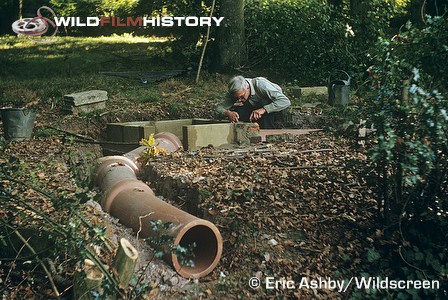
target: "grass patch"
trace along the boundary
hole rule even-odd
[[[38,100],[44,103],[53,104],[62,104],[63,95],[90,89],[98,89],[107,90],[111,98],[145,103],[161,101],[161,91],[152,84],[144,84],[136,78],[125,78],[102,75],[101,72],[143,72],[160,71],[185,68],[185,62],[177,62],[171,51],[172,42],[168,39],[135,37],[124,35],[122,36],[100,37],[95,38],[87,37],[57,37],[54,43],[48,44],[41,44],[33,42],[25,38],[19,38],[11,36],[4,36],[0,38],[0,61],[1,65],[0,100],[2,105],[14,104],[18,102],[26,103]]]
[[[35,103],[37,108],[42,107],[62,108],[64,95],[92,89],[107,90],[109,97],[107,110],[138,110],[142,107],[154,106],[154,110],[162,109],[167,111],[160,117],[169,118],[216,117],[215,105],[222,97],[225,92],[229,76],[202,72],[200,83],[194,84],[196,70],[184,73],[180,76],[155,83],[145,83],[139,75],[154,71],[185,70],[197,62],[185,61],[173,52],[173,40],[168,38],[152,37],[136,37],[127,34],[105,37],[56,37],[54,43],[40,44],[29,40],[25,37],[4,36],[0,38],[0,78],[0,106],[22,106],[28,103]],[[331,115],[352,115],[349,110],[327,106],[327,97],[319,95],[296,96],[288,93],[288,85],[285,83],[285,91],[290,98],[293,106],[299,106],[313,110],[313,104],[319,103],[319,111]],[[131,75],[127,78],[104,75],[103,72],[124,72]]]

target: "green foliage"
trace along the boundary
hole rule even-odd
[[[328,64],[340,65],[341,57],[333,51],[341,49],[336,44],[343,40],[344,23],[334,20],[330,20],[330,6],[321,1],[297,1],[279,0],[275,1],[253,0],[246,3],[245,14],[246,33],[248,44],[249,58],[252,62],[260,60],[263,65],[276,66],[289,73],[298,75],[312,81],[318,80],[326,77],[320,72],[326,72],[324,67]],[[347,56],[344,49],[342,56]],[[332,44],[331,50],[327,43]]]
[[[437,199],[443,199],[442,183],[446,180],[446,161],[448,136],[446,130],[448,125],[447,106],[447,66],[435,67],[433,61],[447,61],[448,57],[447,32],[447,21],[442,18],[429,18],[427,28],[421,30],[413,28],[409,23],[406,32],[401,33],[391,41],[383,39],[379,41],[376,64],[370,69],[373,80],[373,100],[367,104],[369,117],[378,129],[377,143],[371,154],[372,160],[382,169],[379,173],[384,174],[383,180],[393,179],[390,184],[393,192],[384,191],[385,213],[391,212],[399,215],[404,204],[409,215],[422,214],[430,205],[437,213],[442,207],[436,207]],[[431,42],[436,46],[425,46]]]
[[[118,282],[97,257],[94,248],[98,247],[111,254],[112,252],[111,246],[105,236],[105,227],[95,226],[85,219],[81,213],[80,200],[93,198],[88,192],[81,192],[70,198],[64,197],[64,192],[55,195],[38,186],[39,178],[26,175],[24,165],[18,158],[13,158],[6,162],[1,158],[0,163],[0,198],[5,214],[0,221],[0,241],[7,246],[2,259],[10,259],[15,260],[24,258],[28,247],[33,253],[26,258],[36,263],[36,267],[44,260],[49,260],[56,265],[62,265],[71,270],[75,270],[75,265],[87,259],[91,259],[105,276],[103,284],[105,295],[110,292],[114,294],[119,291]],[[15,246],[16,235],[19,236],[18,232],[22,234],[27,233],[28,241],[25,252]],[[47,204],[36,205],[40,200],[25,198],[31,192],[52,203],[52,208]],[[58,217],[54,216],[53,209],[57,211]],[[22,181],[24,176],[28,178],[26,182]]]
[[[448,61],[448,23],[446,18],[428,17],[425,28],[419,29],[409,24],[391,40],[380,39],[373,56],[375,63],[370,69],[372,88],[371,98],[365,104],[366,117],[372,122],[377,129],[375,143],[370,153],[371,159],[375,164],[378,177],[378,192],[379,213],[383,220],[393,228],[396,223],[400,226],[389,237],[397,247],[392,248],[393,255],[401,257],[401,263],[387,261],[382,263],[391,273],[399,278],[441,280],[446,275],[448,256],[446,234],[448,226],[448,208],[446,200],[448,196],[448,118],[447,114],[448,100],[448,66],[442,62]],[[448,287],[442,284],[441,290],[403,291],[395,292],[394,297],[405,299],[412,297],[441,297],[447,291]],[[368,260],[375,258],[369,249]],[[387,256],[389,251],[384,250],[382,255]],[[382,239],[381,244],[389,243]]]
[[[87,17],[115,16],[124,17],[133,16],[134,11],[140,1],[138,0],[118,0],[120,1],[112,0],[50,0],[49,6],[53,9],[58,17],[79,17],[83,19]],[[64,29],[72,34],[77,33],[81,33],[85,34],[92,33],[92,29],[96,34],[99,29],[97,28],[81,27],[68,27]],[[117,33],[117,28],[113,28],[113,32]],[[100,33],[104,35],[104,27]],[[109,28],[106,27],[106,33]]]
[[[164,148],[158,147],[158,143],[156,141],[154,137],[154,134],[149,134],[151,135],[147,138],[149,139],[142,138],[139,144],[146,147],[142,154],[142,157],[147,161],[149,161],[155,157],[155,156],[160,155],[166,154],[166,152]]]
[[[380,254],[373,249],[368,249],[368,255],[367,257],[369,262],[371,263],[376,261],[381,258]]]
[[[308,1],[277,0],[273,1],[259,0],[248,0],[245,9],[246,34],[248,43],[249,59],[253,64],[257,62],[266,67],[271,67],[300,79],[300,84],[322,84],[333,69],[343,69],[347,71],[354,71],[364,67],[366,63],[366,52],[377,38],[383,32],[389,18],[385,1],[367,1],[355,11],[349,11],[349,5],[348,0],[339,6],[330,5],[325,1],[312,0]]]
[[[161,258],[166,255],[171,254],[175,254],[181,266],[194,267],[194,253],[196,246],[195,242],[185,245],[178,244],[174,244],[174,237],[170,233],[173,229],[172,230],[173,224],[170,222],[164,222],[160,220],[152,220],[148,222],[150,222],[151,228],[153,235],[147,238],[146,239],[150,245],[154,247],[156,252],[154,253],[154,257]]]

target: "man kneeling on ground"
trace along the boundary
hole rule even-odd
[[[228,91],[221,103],[218,104],[216,108],[219,113],[223,114],[228,118],[230,122],[236,122],[240,121],[247,122],[257,122],[261,129],[272,129],[281,128],[281,123],[283,120],[285,111],[291,104],[290,100],[284,95],[280,86],[262,77],[250,78],[245,78],[242,76],[235,76],[230,81],[228,85]]]

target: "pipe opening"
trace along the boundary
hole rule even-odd
[[[194,257],[191,258],[194,264],[193,267],[181,265],[176,256],[174,258],[174,267],[181,273],[188,274],[192,277],[201,276],[202,271],[208,273],[207,271],[212,265],[215,261],[217,257],[219,248],[217,236],[211,228],[203,225],[198,225],[189,229],[182,237],[179,244],[182,247],[188,248],[193,242],[196,245],[193,250]]]

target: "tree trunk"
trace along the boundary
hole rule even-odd
[[[213,63],[214,69],[218,71],[230,71],[240,66],[244,62],[245,54],[244,16],[244,0],[220,0],[219,17],[225,17],[217,31],[216,56]]]

